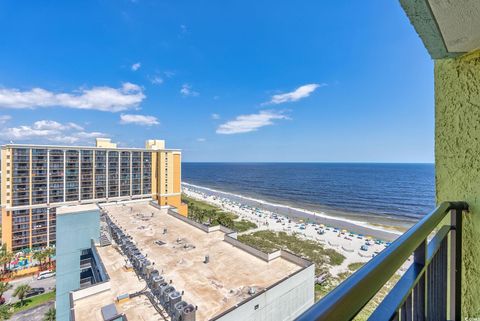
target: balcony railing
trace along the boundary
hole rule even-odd
[[[392,320],[461,320],[462,230],[462,211],[468,211],[468,204],[464,202],[445,202],[421,220],[384,250],[338,286],[298,318],[297,321],[326,320],[352,320],[399,269],[413,254],[413,262],[400,279],[370,316],[368,321]],[[447,218],[449,223],[444,224]]]

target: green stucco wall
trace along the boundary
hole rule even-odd
[[[455,201],[465,200],[469,203],[471,211],[465,215],[464,224],[463,249],[463,301],[462,308],[464,317],[480,317],[480,50],[471,54],[459,58],[439,60],[435,61],[435,142],[436,194],[438,203],[448,200]]]

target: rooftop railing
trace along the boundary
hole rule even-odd
[[[461,320],[462,230],[462,213],[468,210],[468,204],[464,202],[444,202],[416,224],[384,250],[338,286],[299,317],[296,321],[329,320],[353,320],[366,305],[413,254],[413,262],[399,280],[369,317],[368,321],[391,320]]]

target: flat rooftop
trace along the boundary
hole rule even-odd
[[[128,293],[132,294],[145,288],[146,282],[138,278],[134,271],[128,271],[124,268],[125,264],[125,259],[115,247],[111,246],[97,247],[97,251],[100,256],[110,278],[110,282],[111,286],[109,290],[99,293],[74,301],[75,321],[104,321],[101,312],[101,308],[110,304],[114,303],[117,296]],[[119,313],[124,313],[128,320],[165,321],[156,311],[146,296],[139,296],[126,301],[115,304]]]
[[[250,297],[248,291],[252,287],[259,291],[273,285],[303,268],[302,266],[280,257],[267,262],[224,241],[225,232],[219,231],[207,233],[169,214],[165,208],[161,210],[152,206],[147,202],[102,206],[114,222],[131,236],[141,252],[147,255],[148,259],[155,263],[155,268],[159,270],[166,280],[172,280],[172,285],[179,291],[184,291],[183,300],[198,307],[196,320],[208,320],[231,308]],[[145,282],[139,281],[134,272],[126,272],[123,268],[126,259],[112,246],[97,248],[112,283],[112,290],[101,294],[102,300],[96,295],[75,302],[76,315],[82,315],[76,320],[101,320],[93,316],[102,307],[112,302],[116,295],[138,291],[145,286]],[[126,314],[129,320],[146,320],[146,316],[153,318],[147,320],[160,320],[160,316],[153,308],[145,297],[138,297],[134,299],[146,300],[148,304],[140,302],[138,307],[132,306],[136,302],[128,301],[124,306],[117,304],[118,311]],[[205,255],[209,255],[210,263],[204,264]],[[83,313],[88,314],[90,318],[84,318]],[[104,301],[103,296],[107,297]]]

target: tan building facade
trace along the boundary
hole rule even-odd
[[[2,241],[10,251],[17,251],[26,248],[40,248],[56,244],[56,208],[65,205],[74,205],[90,203],[105,203],[133,199],[155,199],[160,205],[176,207],[182,215],[187,215],[187,208],[181,201],[181,151],[173,149],[165,149],[165,142],[161,140],[148,140],[144,149],[136,148],[119,148],[108,139],[97,139],[96,147],[37,145],[22,145],[10,144],[2,146],[1,153],[2,176],[1,181]]]

